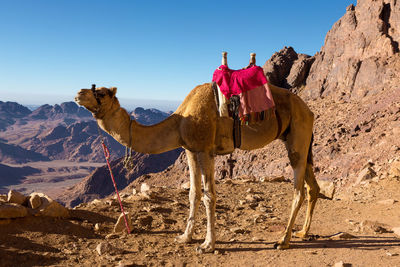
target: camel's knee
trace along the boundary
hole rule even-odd
[[[204,192],[203,201],[206,206],[209,205],[213,205],[213,207],[216,203],[216,196],[215,192],[206,191]]]
[[[318,196],[320,192],[320,188],[315,178],[311,165],[307,165],[306,178],[307,187],[308,191],[308,195],[309,195],[311,199],[316,199]]]
[[[189,193],[189,200],[192,201],[196,201],[196,202],[200,201],[201,197],[201,190],[196,188],[197,189],[191,189]]]

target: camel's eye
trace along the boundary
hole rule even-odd
[[[96,92],[96,95],[99,97],[104,97],[106,94],[102,92]]]

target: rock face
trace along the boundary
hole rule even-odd
[[[335,23],[325,38],[325,43],[321,51],[315,55],[315,61],[310,70],[310,74],[307,78],[305,96],[315,99],[319,97],[331,96],[335,99],[359,99],[367,95],[374,95],[385,89],[398,85],[398,74],[400,69],[399,56],[400,26],[400,3],[395,0],[376,1],[366,0],[360,0],[356,7],[352,5],[347,7],[345,15]]]

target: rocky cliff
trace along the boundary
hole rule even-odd
[[[310,70],[310,74],[307,78],[304,96],[314,99],[321,97],[331,97],[336,100],[340,99],[357,101],[368,95],[376,95],[385,90],[391,90],[398,89],[400,79],[397,74],[400,70],[399,44],[400,38],[400,3],[395,0],[376,1],[366,0],[360,0],[356,6],[351,5],[347,7],[345,15],[340,20],[336,22],[326,36],[325,43],[320,52],[314,56],[315,61]]]

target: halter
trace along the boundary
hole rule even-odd
[[[98,93],[96,91],[96,85],[94,84],[93,83],[91,89],[96,100],[99,106],[100,104],[101,106],[100,98],[99,100]]]

